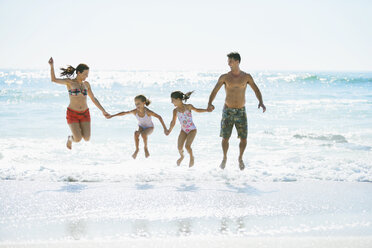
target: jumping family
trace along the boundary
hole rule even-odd
[[[197,133],[197,129],[192,117],[192,111],[199,113],[208,112],[212,112],[215,108],[212,103],[221,87],[225,87],[226,96],[222,114],[220,134],[222,141],[223,158],[219,168],[225,169],[227,158],[227,153],[229,146],[229,138],[235,125],[240,141],[239,147],[240,151],[238,161],[240,170],[244,170],[245,166],[243,160],[243,156],[247,143],[248,126],[245,105],[245,93],[248,85],[252,88],[259,102],[257,106],[265,112],[266,108],[263,102],[262,95],[250,74],[240,70],[240,66],[241,58],[239,53],[234,52],[227,55],[230,71],[220,76],[215,86],[210,95],[207,108],[197,108],[190,104],[185,104],[193,92],[184,93],[180,91],[175,91],[170,94],[171,102],[174,106],[172,120],[168,129],[161,116],[148,108],[151,102],[145,95],[138,95],[134,97],[135,108],[132,110],[124,111],[111,115],[106,111],[95,96],[90,85],[86,80],[89,73],[89,67],[85,64],[79,64],[76,68],[69,66],[66,68],[61,68],[61,78],[56,78],[54,68],[54,63],[53,58],[50,58],[49,63],[51,70],[51,81],[55,83],[61,84],[67,87],[70,102],[67,108],[66,114],[66,118],[72,134],[68,136],[66,145],[68,149],[72,149],[72,143],[78,143],[83,139],[89,141],[91,133],[91,122],[89,109],[87,103],[87,95],[95,105],[107,119],[118,116],[122,116],[130,114],[135,116],[138,121],[138,129],[134,131],[135,151],[132,156],[135,160],[139,150],[140,137],[142,138],[144,145],[145,158],[150,156],[148,145],[148,138],[154,130],[154,125],[152,121],[152,117],[157,118],[163,127],[165,135],[169,135],[174,127],[178,118],[181,128],[178,138],[177,146],[180,156],[177,162],[178,167],[184,158],[184,147],[189,155],[189,167],[194,166],[194,157],[191,145]]]

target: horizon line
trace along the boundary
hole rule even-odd
[[[343,72],[368,73],[372,73],[372,69],[368,70],[362,69],[251,69],[248,71],[256,72],[266,72],[270,71],[277,72]],[[91,71],[115,71],[126,72],[124,71],[131,72],[139,71],[148,72],[202,72],[204,71],[208,72],[212,72],[229,71],[231,70],[215,69],[139,69],[123,69],[106,69],[98,68],[92,69],[90,68]],[[17,70],[34,71],[39,70],[45,71],[49,71],[49,69],[43,68],[12,68],[14,67],[6,68],[0,67],[0,71],[5,70]],[[245,70],[241,69],[243,71],[247,71],[249,70]]]

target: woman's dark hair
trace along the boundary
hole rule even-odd
[[[232,52],[228,54],[227,53],[227,57],[231,59],[234,59],[235,61],[239,61],[239,63],[241,62],[241,58],[239,53],[235,52]]]
[[[190,97],[190,96],[193,92],[194,91],[188,92],[185,94],[180,91],[176,91],[171,93],[171,98],[177,99],[181,99],[181,100],[186,102]]]
[[[82,73],[84,70],[89,70],[89,67],[85,64],[79,64],[76,68],[76,69],[70,65],[66,68],[59,68],[62,70],[61,75],[61,76],[65,76],[70,77],[74,74],[75,71],[78,72]]]
[[[143,95],[137,95],[135,98],[136,101],[138,99],[142,101],[140,102],[144,102],[146,106],[150,105],[151,101],[148,99]]]

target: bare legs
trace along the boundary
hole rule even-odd
[[[187,137],[187,134],[181,130],[178,138],[178,150],[180,154],[180,158],[177,161],[177,165],[179,166],[184,158],[184,152],[183,147]]]
[[[68,149],[72,149],[72,142],[76,142],[77,143],[81,141],[84,137],[85,142],[90,140],[91,131],[90,122],[82,122],[80,123],[73,123],[69,124],[70,129],[72,133],[72,135],[67,137],[69,138],[68,139],[66,145]]]
[[[240,152],[240,154],[238,159],[239,163],[239,166],[240,170],[244,170],[245,166],[242,158],[247,144],[247,139],[242,139],[241,137],[239,146]]]
[[[220,168],[223,169],[225,168],[226,164],[227,157],[227,153],[229,146],[229,138],[224,138],[223,137],[221,145],[222,143],[223,155],[223,159],[220,165]]]
[[[153,127],[149,127],[151,128],[148,128],[142,131],[141,134],[142,140],[143,138],[144,146],[145,156],[146,158],[150,156],[148,149],[147,143],[148,137],[148,135],[150,135],[152,133],[154,128]]]
[[[135,145],[136,149],[132,156],[134,160],[135,158],[136,160],[137,155],[139,151],[139,141],[140,131],[135,131],[134,134]]]
[[[135,141],[135,145],[136,149],[132,156],[135,160],[139,151],[139,137],[141,136],[143,140],[144,144],[144,148],[145,156],[146,158],[150,156],[148,149],[147,143],[148,139],[148,135],[149,135],[153,132],[154,128],[153,127],[147,128],[145,130],[141,127],[139,127],[138,131],[135,131],[134,136]]]
[[[244,170],[245,166],[243,160],[243,156],[247,143],[247,139],[242,139],[241,137],[239,146],[240,150],[239,157],[238,159],[239,165],[240,170]],[[223,138],[222,141],[223,157],[223,159],[220,165],[220,169],[224,169],[226,165],[227,156],[227,152],[229,147],[229,138]]]
[[[192,143],[196,135],[197,131],[196,129],[191,131],[188,134],[185,132],[181,130],[178,139],[178,149],[180,154],[180,158],[177,161],[177,165],[179,166],[184,158],[184,152],[183,147],[185,146],[186,149],[190,156],[189,167],[192,167],[194,164],[194,159],[193,152],[191,146]]]

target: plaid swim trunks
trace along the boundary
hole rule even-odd
[[[221,127],[220,136],[224,138],[229,138],[231,135],[234,124],[235,126],[238,134],[238,138],[246,139],[248,130],[246,110],[245,107],[241,108],[229,108],[225,106],[223,110],[222,118],[221,123]]]

